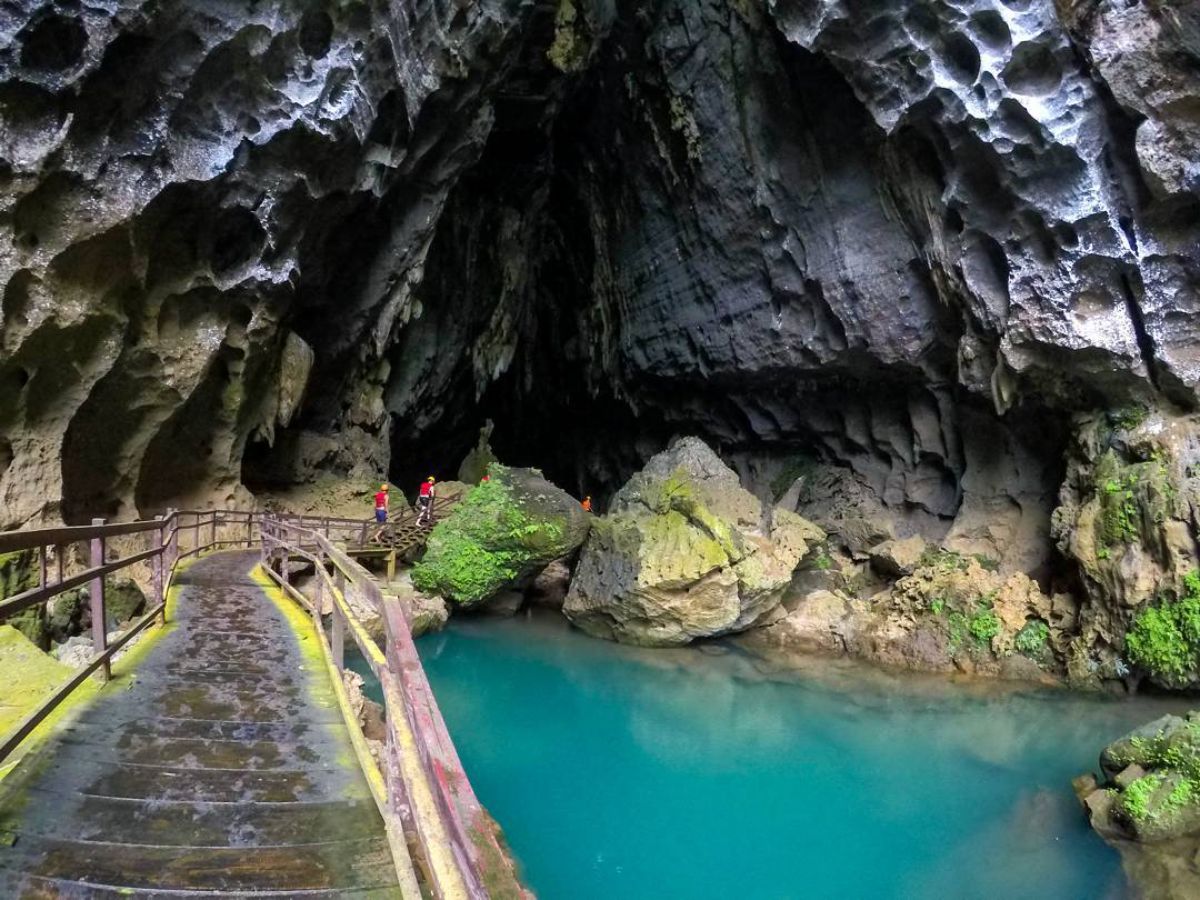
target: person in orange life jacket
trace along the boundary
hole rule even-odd
[[[589,513],[592,512],[592,500],[590,495],[584,498],[581,504],[584,511]]]
[[[420,513],[418,520],[418,524],[428,524],[432,519],[432,505],[435,498],[435,477],[430,475],[427,479],[420,487],[418,499],[418,506]]]
[[[380,486],[380,490],[374,495],[375,519],[380,526],[375,534],[374,539],[377,543],[382,536],[388,516],[389,498],[389,485],[385,483]]]

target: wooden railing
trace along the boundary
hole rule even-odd
[[[232,545],[252,547],[256,544],[257,513],[223,510],[199,511],[171,511],[152,520],[112,524],[96,518],[90,526],[75,526],[0,533],[0,553],[37,551],[39,584],[13,596],[0,599],[0,622],[68,591],[84,587],[88,588],[94,654],[87,664],[56,689],[0,741],[0,764],[76,689],[96,671],[106,680],[111,677],[111,657],[158,618],[165,625],[167,587],[178,563],[205,550]],[[144,561],[151,566],[149,610],[109,643],[107,629],[107,577]],[[112,540],[145,536],[149,548],[109,560]],[[68,556],[73,545],[85,544],[86,569],[68,573]],[[230,528],[237,529],[233,537],[224,537]],[[51,559],[55,568],[51,578]],[[225,529],[220,538],[217,529]]]
[[[407,612],[396,598],[385,598],[373,576],[321,532],[288,520],[266,518],[262,524],[264,568],[279,585],[309,611],[340,678],[344,669],[343,646],[348,632],[384,690],[387,738],[382,769],[386,794],[375,798],[390,830],[417,835],[427,879],[436,897],[486,900],[490,895],[522,896],[522,891],[508,855],[499,845],[494,825],[474,794],[446,728],[414,644]],[[312,599],[293,586],[288,563],[295,558],[313,565]],[[377,609],[382,621],[386,644],[379,648],[355,608]],[[328,597],[332,612],[327,633],[320,613]]]

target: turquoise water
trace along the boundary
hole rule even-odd
[[[479,797],[503,826],[529,884],[543,900],[598,898],[989,898],[1104,898],[1125,896],[1118,856],[1089,831],[1070,791],[1070,778],[1094,767],[1098,748],[1129,729],[1180,705],[1161,701],[1111,701],[881,675],[868,669],[821,662],[810,672],[764,675],[750,659],[734,652],[642,651],[592,640],[559,625],[554,619],[468,620],[417,642],[445,718]]]

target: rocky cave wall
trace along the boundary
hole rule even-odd
[[[0,286],[0,502],[6,527],[40,519],[146,515],[190,501],[252,502],[247,490],[286,488],[328,476],[366,484],[388,470],[403,484],[430,471],[449,476],[487,417],[503,459],[537,464],[569,488],[603,495],[676,433],[698,433],[718,446],[760,493],[773,492],[797,471],[829,466],[811,506],[865,497],[897,524],[1035,572],[1051,554],[1050,528],[1076,413],[1147,404],[1182,413],[1195,406],[1200,25],[1183,3],[1022,0],[556,0],[99,4],[24,1],[0,11]]]

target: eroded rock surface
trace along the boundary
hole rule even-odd
[[[848,655],[896,668],[920,671],[960,672],[1034,681],[1059,681],[1064,675],[1078,625],[1077,601],[1065,594],[1048,595],[1024,573],[1001,574],[992,561],[929,547],[902,572],[895,562],[895,542],[886,542],[872,551],[872,567],[886,559],[891,581],[868,591],[858,579],[833,572],[826,585],[795,595],[806,579],[797,577],[786,601],[787,613],[738,639],[740,644],[755,653],[786,661],[793,654]]]
[[[255,492],[306,503],[336,493],[348,502],[389,475],[402,485],[449,475],[491,419],[490,444],[502,458],[545,467],[552,480],[601,502],[677,434],[699,434],[724,455],[768,508],[778,502],[821,525],[859,562],[881,541],[921,539],[1035,578],[1045,594],[1080,584],[1087,602],[1074,672],[1084,678],[1123,678],[1122,632],[1196,561],[1185,508],[1145,532],[1137,576],[1133,550],[1101,560],[1066,533],[1092,515],[1075,420],[1143,405],[1174,421],[1198,407],[1197,16],[1178,0],[964,0],[960,2],[829,0],[482,0],[467,4],[363,0],[319,8],[293,0],[234,5],[79,6],[19,0],[0,12],[0,527],[154,514],[169,505],[251,503]],[[1148,462],[1117,448],[1122,469]],[[1150,546],[1180,548],[1173,563]]]
[[[657,456],[617,494],[607,515],[595,521],[576,570],[562,611],[574,624],[595,636],[646,646],[668,646],[745,630],[775,611],[798,563],[824,535],[818,527],[785,510],[764,511],[758,499],[741,487],[738,478],[703,441],[687,437]]]

